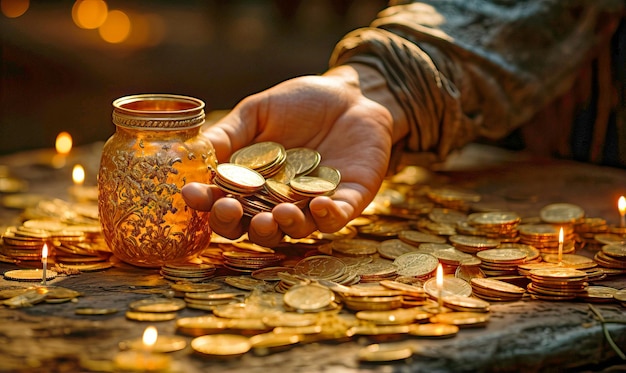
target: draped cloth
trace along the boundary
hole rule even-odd
[[[431,152],[441,161],[452,151],[478,138],[500,139],[537,116],[545,108],[570,91],[586,67],[605,51],[624,13],[624,0],[431,0],[418,2],[394,1],[367,27],[358,29],[346,35],[336,46],[330,58],[330,67],[348,63],[362,63],[378,69],[385,77],[389,87],[408,118],[411,132],[401,145],[404,151],[415,153]]]

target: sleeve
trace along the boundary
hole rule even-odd
[[[390,89],[405,112],[410,124],[410,133],[403,147],[410,152],[432,152],[441,160],[450,152],[479,137],[499,139],[528,120],[545,106],[572,86],[581,67],[592,58],[599,44],[608,42],[622,15],[624,4],[623,0],[471,0],[432,0],[420,2],[394,2],[379,14],[369,27],[358,29],[346,35],[336,46],[330,58],[330,66],[351,63],[362,63],[377,68],[386,78]]]

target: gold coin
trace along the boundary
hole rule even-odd
[[[410,326],[409,333],[411,335],[420,337],[443,338],[452,337],[458,334],[459,328],[458,326],[444,323],[429,323],[425,324],[414,324]]]
[[[377,253],[380,247],[380,243],[375,240],[350,238],[352,239],[340,239],[332,241],[331,246],[333,251],[344,255],[353,256],[368,256]]]
[[[585,214],[584,210],[579,206],[573,204],[565,203],[555,203],[543,207],[540,211],[540,216],[543,221],[547,223],[560,224],[572,223],[578,220],[583,218]]]
[[[447,307],[454,310],[464,311],[485,312],[489,311],[490,304],[483,300],[477,298],[473,298],[468,296],[448,295],[443,297],[443,301],[446,306]]]
[[[337,185],[330,181],[318,177],[310,176],[300,176],[295,178],[290,181],[290,185],[297,193],[308,196],[326,195],[332,192],[336,189]]]
[[[416,321],[416,312],[411,309],[395,309],[393,310],[372,311],[370,310],[358,311],[355,316],[360,320],[371,322],[377,325],[393,325],[410,324]]]
[[[585,272],[578,270],[570,268],[547,268],[543,269],[536,269],[530,271],[531,276],[534,276],[542,278],[551,279],[584,279],[588,276]]]
[[[232,334],[215,334],[213,335],[207,335],[194,338],[191,342],[192,349],[197,353],[211,357],[218,357],[222,358],[227,357],[235,357],[243,355],[251,349],[251,344],[249,338],[244,336]]]
[[[143,321],[156,322],[163,321],[167,321],[174,320],[177,315],[175,312],[146,312],[132,311],[128,310],[125,315],[128,320]]]
[[[448,276],[444,276],[442,290],[441,294],[443,298],[450,295],[466,296],[467,297],[471,295],[472,291],[470,284],[463,280],[458,278]],[[437,299],[439,295],[438,287],[436,283],[436,278],[431,278],[424,283],[424,290],[433,298]]]
[[[77,308],[76,308],[74,313],[77,315],[108,315],[113,314],[118,312],[118,309],[112,308],[101,308],[83,307],[79,307]]]
[[[294,274],[305,277],[305,278],[318,279],[333,280],[340,277],[345,274],[347,268],[346,264],[336,257],[317,255],[315,256],[311,256],[301,260],[294,267]]]
[[[317,320],[317,315],[310,313],[284,312],[273,314],[263,317],[262,320],[265,324],[271,327],[300,327],[309,326],[315,324]]]
[[[312,311],[322,309],[330,305],[335,299],[334,293],[329,289],[325,287],[313,284],[308,285],[297,285],[289,289],[284,295],[284,303],[293,309],[304,311]]]
[[[414,244],[417,246],[422,243],[446,243],[446,239],[443,237],[414,230],[404,230],[399,232],[398,239],[410,244]]]
[[[265,183],[264,177],[257,172],[249,168],[235,164],[229,163],[221,163],[216,168],[217,176],[228,183],[228,185],[232,185],[243,190],[253,192],[261,188]]]
[[[230,158],[230,162],[234,164],[241,165],[254,170],[263,169],[275,164],[279,160],[286,157],[286,151],[282,145],[274,142],[267,141],[253,144],[235,151]]]
[[[11,270],[4,273],[4,277],[8,280],[27,281],[43,281],[43,270],[37,269],[21,269],[19,270]],[[56,278],[58,272],[47,270],[46,273],[46,280],[50,280]]]
[[[506,248],[499,248],[495,249],[491,249],[478,252],[476,256],[483,261],[491,262],[496,263],[518,263],[522,261],[526,258],[527,254],[523,251],[519,249],[513,248],[508,249]]]
[[[179,299],[157,298],[150,298],[131,302],[128,307],[133,311],[139,312],[162,313],[169,313],[178,311],[185,308],[186,304],[183,300]]]
[[[616,300],[620,302],[626,302],[626,288],[625,288],[615,292],[613,295]]]
[[[403,254],[396,258],[393,262],[397,268],[396,273],[402,276],[420,277],[428,275],[435,271],[440,261],[434,256],[430,254],[414,252],[408,252],[410,253]]]
[[[441,323],[455,325],[459,327],[481,326],[485,324],[489,319],[489,313],[465,312],[448,312],[446,313],[440,313],[433,316],[429,319],[433,323]]]
[[[181,332],[188,335],[196,336],[208,334],[218,333],[224,330],[228,327],[229,320],[225,318],[221,318],[211,315],[205,316],[187,317],[176,320],[177,329]]]
[[[381,242],[379,247],[378,252],[382,257],[393,260],[403,254],[416,251],[419,249],[415,246],[407,243],[399,239],[388,239]]]
[[[596,302],[611,301],[615,300],[615,295],[618,291],[618,289],[606,286],[586,286],[586,292],[579,293],[578,297],[592,302]]]
[[[520,296],[525,293],[525,289],[510,283],[504,281],[487,278],[471,278],[471,285],[480,288],[493,292],[509,294],[520,295]]]
[[[480,213],[474,213],[469,215],[467,219],[468,224],[476,226],[481,226],[510,225],[519,223],[521,220],[520,216],[514,212],[484,212]]]
[[[605,254],[615,258],[624,259],[626,258],[626,244],[610,244],[608,245],[604,245],[602,248],[602,252]]]
[[[562,254],[560,263],[565,266],[570,268],[581,269],[590,269],[598,265],[593,260],[582,255],[572,254]],[[543,261],[550,263],[559,263],[559,258],[558,254],[547,254],[543,255]]]
[[[201,292],[208,292],[216,290],[222,287],[216,283],[179,283],[177,284],[170,284],[171,288],[175,291],[186,293]]]
[[[313,170],[319,165],[321,159],[321,155],[315,150],[307,148],[291,148],[286,151],[286,162],[294,165],[295,173],[296,176],[304,175],[309,174]]]
[[[14,308],[30,307],[41,302],[45,300],[47,295],[47,289],[42,287],[43,288],[34,288],[27,291],[23,293],[7,299],[3,301],[3,304],[9,307]]]
[[[329,181],[336,186],[341,182],[341,175],[340,171],[335,168],[328,166],[319,166],[307,175],[309,176],[318,177],[318,178]]]
[[[358,360],[366,362],[389,362],[408,359],[413,355],[413,351],[411,347],[399,345],[393,345],[373,344],[359,350],[358,355]]]
[[[278,333],[268,332],[270,333],[264,333],[253,336],[249,339],[250,344],[253,349],[271,349],[279,347],[284,347],[293,345],[299,343],[301,339],[301,336],[296,334]],[[257,353],[260,351],[256,351]]]

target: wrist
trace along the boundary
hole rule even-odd
[[[384,76],[376,69],[367,65],[358,63],[351,63],[337,66],[324,73],[325,76],[334,76],[339,77],[349,84],[358,88],[363,96],[379,104],[388,111],[392,118],[393,124],[392,138],[394,144],[398,142],[408,135],[409,131],[408,121],[405,113],[390,89]]]

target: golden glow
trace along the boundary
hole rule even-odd
[[[125,41],[129,36],[131,29],[131,25],[130,18],[123,11],[117,10],[113,10],[108,13],[106,20],[99,29],[99,33],[102,39],[109,43],[115,44]]]
[[[436,272],[436,283],[437,287],[441,292],[441,290],[443,287],[443,270],[442,265],[443,264],[439,263]]]
[[[78,27],[86,29],[95,29],[101,26],[105,22],[107,18],[108,6],[104,0],[77,0],[74,4],[72,10],[72,17],[74,22]]]
[[[152,348],[156,342],[158,337],[158,333],[156,327],[152,326],[148,326],[144,331],[142,340],[145,348]]]
[[[563,244],[564,240],[564,234],[563,229],[561,226],[559,233],[559,244]]]
[[[15,18],[19,17],[24,14],[28,10],[29,6],[29,0],[0,0],[0,10],[6,17],[11,18]]]
[[[621,216],[626,214],[626,198],[623,196],[621,196],[618,201],[618,208]]]
[[[46,260],[48,256],[48,248],[46,243],[44,243],[42,250],[42,260]]]
[[[67,154],[71,151],[72,147],[73,144],[71,135],[67,132],[62,132],[57,135],[57,137],[55,143],[55,148],[57,152],[58,153],[63,155]]]
[[[81,185],[84,183],[85,177],[85,171],[83,167],[79,164],[78,164],[73,167],[72,174],[72,178],[75,185]]]

